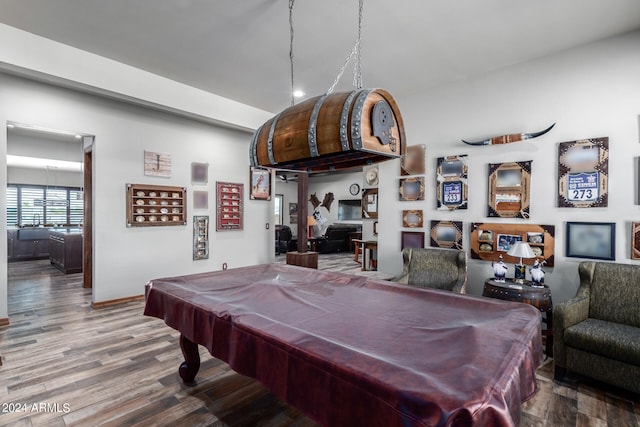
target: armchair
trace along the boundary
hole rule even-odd
[[[554,307],[553,332],[555,378],[560,379],[569,371],[620,387],[636,393],[640,393],[640,316],[640,285],[640,266],[625,264],[587,261],[580,263],[578,270],[580,282],[576,297]]]
[[[292,232],[289,226],[283,225],[275,225],[275,244],[276,254],[279,255],[283,252],[287,253],[289,244],[292,238]]]
[[[457,293],[462,294],[466,292],[467,271],[466,252],[452,249],[426,248],[417,249],[415,248],[405,248],[402,253],[403,259],[403,271],[401,275],[392,280],[397,282],[419,287],[448,290]]]

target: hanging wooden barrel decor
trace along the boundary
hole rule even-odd
[[[366,165],[405,155],[406,140],[402,116],[393,97],[387,91],[380,89],[362,89],[349,92],[334,93],[309,99],[284,110],[265,123],[255,132],[250,148],[250,162],[252,166],[262,166],[316,172],[348,169],[353,167]]]

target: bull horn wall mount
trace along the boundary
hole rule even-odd
[[[478,146],[503,144],[522,141],[535,138],[543,135],[550,131],[554,127],[556,123],[553,123],[552,125],[542,131],[531,133],[511,134],[494,137],[485,140],[479,141],[472,141],[463,140],[461,141],[467,144],[470,145]]]

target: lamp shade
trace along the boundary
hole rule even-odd
[[[523,258],[533,258],[536,257],[528,243],[524,242],[516,242],[507,252],[508,255],[522,259]]]
[[[309,226],[313,226],[318,225],[314,217],[315,216],[308,216],[307,219],[307,225]]]

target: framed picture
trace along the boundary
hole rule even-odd
[[[406,154],[401,159],[401,176],[412,175],[420,175],[425,173],[425,163],[426,145],[414,145],[406,147]]]
[[[367,189],[363,191],[363,195],[361,204],[362,208],[362,219],[378,218],[378,189],[376,188],[374,189]]]
[[[269,169],[250,167],[250,183],[251,187],[250,196],[250,200],[271,200],[271,173]]]
[[[499,234],[497,236],[497,250],[503,252],[508,252],[511,248],[513,246],[518,242],[523,241],[523,235]]]
[[[419,201],[424,200],[425,187],[424,182],[424,177],[416,177],[412,178],[403,178],[399,180],[399,195],[400,201]]]
[[[468,168],[466,155],[442,157],[437,158],[436,179],[437,210],[446,210],[467,209],[468,187],[467,178]]]
[[[633,222],[632,225],[631,248],[631,259],[640,260],[640,222]]]
[[[201,260],[209,258],[209,216],[193,216],[193,260]]]
[[[401,231],[401,249],[410,248],[424,248],[425,236],[424,232],[415,232]]]
[[[536,259],[540,262],[544,261],[547,266],[551,267],[554,265],[555,225],[496,223],[472,223],[469,241],[470,247],[470,254],[472,259],[481,259],[485,261],[497,261],[501,255],[506,263],[518,263],[519,259],[508,255],[507,251],[518,241],[527,242],[533,251],[535,258],[523,259],[524,264],[532,265]]]
[[[378,221],[375,221],[373,224],[373,233],[374,235],[378,235]]]
[[[403,210],[403,217],[402,215],[403,223],[403,227],[412,228],[419,228],[423,227],[423,210]]]
[[[570,257],[594,259],[609,260],[615,260],[615,223],[575,222],[567,222],[566,227],[566,256]]]
[[[296,203],[289,203],[289,215],[293,216],[297,216],[298,208],[298,204]]]
[[[169,178],[171,175],[171,157],[169,154],[153,152],[145,150],[144,153],[144,174],[148,176],[164,177]]]
[[[558,206],[578,208],[591,207],[608,207],[608,168],[609,146],[607,137],[559,143],[558,148]]]
[[[521,218],[528,219],[530,212],[530,190],[531,168],[532,161],[524,161],[522,162],[516,162],[493,164],[489,164],[489,199],[487,216],[492,217]]]
[[[243,201],[244,185],[241,183],[216,182],[217,194],[217,208],[216,231],[239,230],[243,230]]]
[[[462,221],[431,221],[430,246],[436,247],[462,249]]]
[[[192,184],[201,185],[206,185],[208,182],[208,173],[209,163],[201,163],[191,162],[191,180]]]
[[[193,194],[193,208],[196,209],[208,209],[208,191],[194,191]]]

